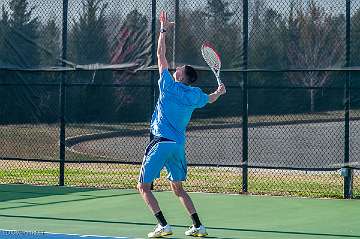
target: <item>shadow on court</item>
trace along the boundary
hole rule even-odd
[[[133,191],[121,193],[117,193],[105,195],[86,194],[86,192],[101,191],[101,189],[72,188],[62,187],[36,187],[28,185],[0,185],[0,202],[25,199],[30,199],[49,196],[69,195],[69,194],[82,192],[82,194],[76,196],[82,197],[80,198],[61,200],[56,200],[56,201],[40,203],[41,202],[27,202],[25,201],[21,202],[22,205],[3,207],[0,208],[1,210],[8,209],[12,209],[27,208],[37,206],[53,205],[70,202],[78,202],[91,200],[117,197],[137,194],[137,192]]]
[[[101,189],[77,188],[64,187],[44,186],[36,186],[21,184],[16,185],[0,185],[0,202],[11,201],[13,200],[26,199],[44,197],[48,196],[61,195],[68,195],[73,193],[86,192],[94,191],[98,191]]]
[[[268,235],[269,233],[273,234],[292,235],[317,236],[335,238],[360,238],[360,235],[338,234],[309,232],[293,231],[266,230],[262,230],[246,228],[237,228],[215,227],[207,227],[207,229],[212,230],[229,231],[246,232],[250,232],[264,234],[264,236]],[[95,220],[88,219],[68,218],[45,217],[14,215],[0,214],[0,217],[9,218],[35,219],[46,220],[69,221],[77,222],[96,223],[115,224],[119,224],[135,226],[152,226],[155,224],[151,223],[137,222],[117,221]],[[175,228],[187,228],[189,226],[172,224],[171,226]],[[212,237],[210,236],[205,238],[229,239],[234,239],[231,237]],[[170,238],[176,239],[176,237],[172,237]]]
[[[0,185],[0,202],[22,199],[36,198],[57,195],[66,195],[74,193],[83,192],[96,191],[99,189],[77,188],[61,187],[45,186],[33,187],[35,186],[18,184],[19,185]]]

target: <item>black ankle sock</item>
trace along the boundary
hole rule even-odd
[[[167,222],[163,215],[161,211],[159,211],[159,212],[155,214],[155,216],[157,219],[160,225],[164,227],[165,226],[167,225]]]
[[[202,225],[199,218],[197,213],[195,213],[191,215],[191,218],[195,227],[197,228],[201,226]]]

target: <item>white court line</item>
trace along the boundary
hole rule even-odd
[[[4,236],[5,235],[9,236],[9,238],[11,238],[10,236],[16,236],[12,238],[19,238],[18,236],[22,236],[21,238],[34,238],[34,236],[42,238],[44,235],[46,239],[46,235],[50,236],[51,238],[55,238],[55,237],[55,236],[64,236],[75,239],[74,237],[83,238],[89,238],[96,239],[100,238],[109,239],[131,239],[127,237],[114,237],[110,236],[90,235],[70,234],[59,233],[55,233],[39,231],[26,231],[8,230],[0,229],[0,236]],[[143,238],[136,238],[139,239],[145,239]],[[57,238],[61,238],[60,237],[56,237]]]

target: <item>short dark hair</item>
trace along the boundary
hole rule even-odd
[[[197,74],[194,68],[188,65],[185,65],[185,77],[188,83],[190,84],[194,83],[197,79]]]

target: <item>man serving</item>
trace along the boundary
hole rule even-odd
[[[206,229],[202,224],[197,213],[194,205],[190,197],[183,187],[181,182],[186,180],[187,172],[187,162],[185,156],[185,133],[192,114],[195,109],[204,107],[208,103],[213,103],[222,95],[226,93],[225,85],[221,84],[215,92],[209,95],[205,94],[200,88],[190,86],[197,80],[197,74],[191,66],[186,65],[176,68],[176,72],[172,76],[168,69],[168,63],[165,56],[166,50],[165,41],[166,33],[174,23],[168,21],[166,12],[161,11],[160,16],[160,21],[161,25],[157,51],[158,64],[160,76],[158,83],[160,92],[156,107],[153,114],[151,122],[151,141],[146,149],[139,177],[138,189],[142,197],[158,221],[158,224],[153,231],[148,234],[148,238],[156,238],[173,234],[171,227],[167,222],[159,206],[158,202],[151,191],[151,184],[156,178],[160,177],[160,171],[165,167],[168,173],[168,178],[170,182],[171,188],[188,212],[192,220],[193,224],[185,233],[185,235],[201,237],[207,235]]]

